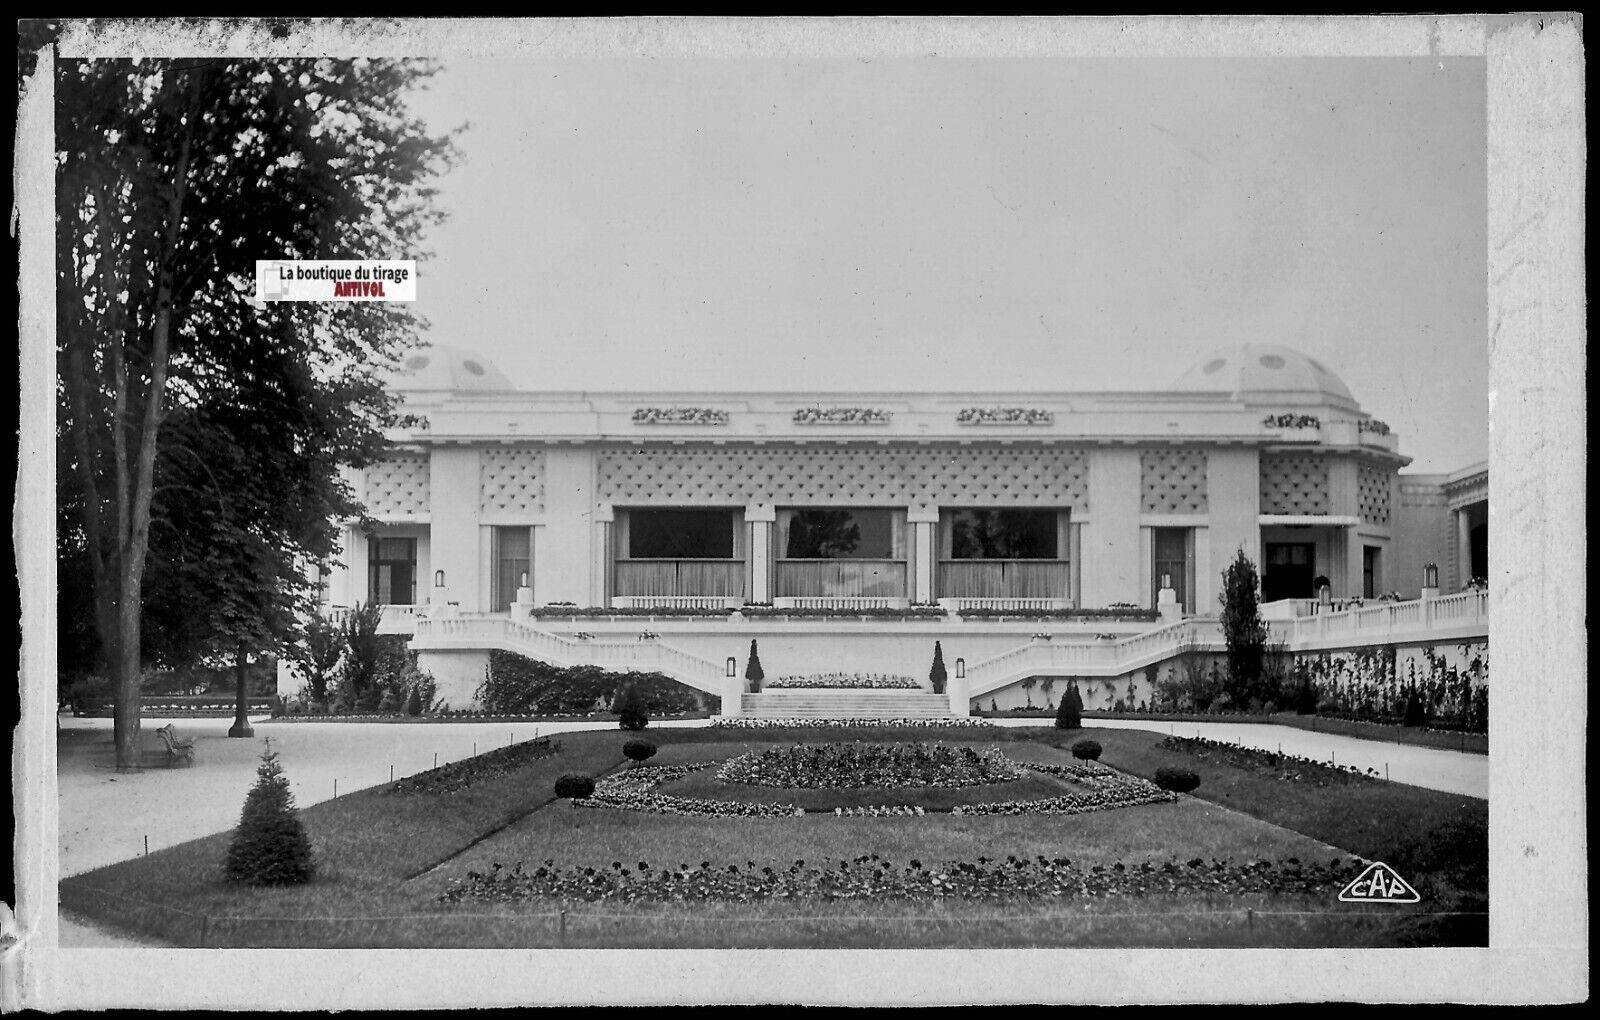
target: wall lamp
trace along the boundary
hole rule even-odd
[[[435,587],[445,587],[445,572],[442,570],[436,570],[434,574],[434,583]]]
[[[725,676],[731,678],[736,676],[736,658],[729,656],[726,661],[726,669]]]
[[[957,658],[956,663],[956,670],[955,674],[957,679],[964,679],[966,675],[965,661],[964,658]]]

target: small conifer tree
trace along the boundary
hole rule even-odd
[[[1074,729],[1081,728],[1081,721],[1082,701],[1075,682],[1071,683],[1060,700],[1054,725],[1059,729]]]
[[[617,709],[620,727],[627,730],[642,730],[648,725],[648,716],[643,698],[636,685],[630,683],[624,690],[619,700]]]
[[[228,852],[225,871],[229,881],[258,886],[300,884],[310,880],[315,870],[311,843],[295,808],[288,781],[269,742],[261,757],[257,782],[248,795]]]
[[[764,678],[764,671],[760,662],[756,640],[752,639],[748,662],[745,672],[745,677],[749,682],[749,688],[752,693],[760,692],[762,682]]]
[[[932,665],[929,674],[933,692],[937,694],[944,694],[948,677],[942,654],[942,648],[940,642],[936,640]]]

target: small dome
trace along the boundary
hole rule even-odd
[[[1185,391],[1221,391],[1276,400],[1332,402],[1355,406],[1354,397],[1341,379],[1315,359],[1283,346],[1253,344],[1229,347],[1213,352],[1179,377],[1173,388]]]
[[[468,349],[442,344],[430,344],[406,354],[394,379],[394,388],[404,391],[463,391],[502,392],[518,389],[489,360]]]

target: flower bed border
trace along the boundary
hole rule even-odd
[[[713,867],[712,862],[653,868],[644,860],[631,867],[618,860],[608,866],[558,865],[550,858],[529,872],[520,861],[510,870],[496,861],[487,872],[470,871],[436,898],[442,903],[482,900],[509,902],[536,899],[633,902],[753,901],[822,899],[985,900],[1108,898],[1117,896],[1270,893],[1332,894],[1357,876],[1371,863],[1356,857],[1331,858],[1326,864],[1290,858],[1281,861],[1169,860],[1081,867],[1066,858],[1008,856],[1003,862],[983,855],[972,861],[946,861],[926,866],[915,858],[902,867],[874,853],[810,865],[802,858],[786,865],[775,860],[758,868],[756,861]]]
[[[874,809],[855,809],[855,814],[872,814],[874,810],[920,817],[929,814],[948,814],[953,816],[1042,814],[1071,815],[1179,800],[1181,795],[1161,789],[1149,781],[1092,761],[1051,764],[1020,762],[1007,758],[1007,762],[1021,768],[1077,780],[1090,786],[1089,791],[1031,800],[1006,801],[953,807],[947,812],[931,811],[904,805],[882,805]],[[726,760],[681,765],[638,766],[600,778],[591,796],[569,801],[574,808],[610,808],[664,814],[728,818],[804,818],[808,812],[797,805],[682,797],[654,792],[657,787],[699,771],[726,764]],[[832,817],[846,817],[845,813],[836,809]],[[826,811],[813,814],[829,817]]]

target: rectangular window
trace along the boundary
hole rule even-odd
[[[1067,542],[1066,513],[1053,510],[954,510],[947,515],[948,525],[942,539],[946,546],[944,558],[956,560],[1011,560],[1034,559],[1067,560]]]
[[[1380,557],[1381,553],[1380,547],[1370,546],[1363,546],[1363,571],[1362,594],[1364,598],[1375,598],[1381,586]]]
[[[368,541],[369,559],[369,601],[378,604],[410,605],[416,602],[417,542],[416,538],[375,538]]]
[[[498,527],[494,529],[495,567],[495,588],[493,602],[493,611],[507,611],[514,600],[523,576],[528,576],[531,584],[531,529],[525,526],[511,527]]]
[[[626,551],[629,559],[733,559],[735,555],[735,535],[738,519],[736,512],[728,510],[673,509],[669,510],[632,510],[627,515]]]

